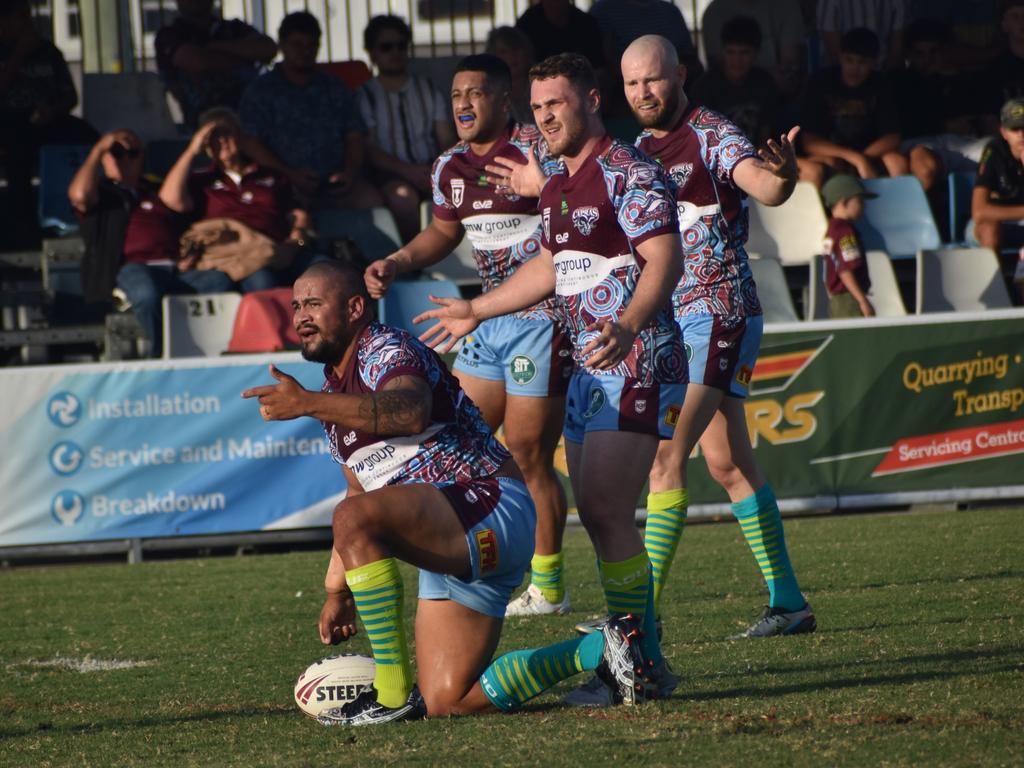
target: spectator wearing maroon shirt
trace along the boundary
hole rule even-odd
[[[866,295],[870,285],[864,247],[854,224],[863,214],[864,208],[863,199],[878,197],[866,191],[858,178],[845,174],[832,177],[822,188],[822,198],[831,211],[824,243],[825,266],[825,285],[829,298],[829,315],[833,318],[870,317],[875,315],[874,309]]]
[[[176,0],[179,16],[172,24],[159,30],[155,39],[157,66],[167,88],[181,106],[186,126],[194,129],[201,112],[216,106],[227,106],[237,109],[245,88],[254,80],[262,66],[270,62],[277,55],[277,45],[272,39],[241,20],[224,20],[214,10],[213,0]]]
[[[160,198],[171,211],[189,215],[198,220],[220,218],[232,219],[278,243],[289,241],[304,247],[309,236],[309,215],[295,204],[290,185],[283,174],[252,162],[240,149],[241,129],[236,115],[230,109],[218,108],[206,112],[200,119],[200,126],[189,145],[168,174],[160,190]],[[283,285],[309,264],[297,260],[284,270],[261,269],[238,283],[244,291],[263,290]],[[194,160],[205,151],[214,160],[210,169],[192,172],[191,168]]]
[[[118,130],[102,135],[69,185],[69,198],[81,221],[81,231],[86,248],[82,268],[83,293],[88,302],[108,301],[115,284],[125,295],[151,346],[151,355],[158,356],[161,349],[161,303],[163,295],[227,291],[232,289],[232,280],[217,270],[203,271],[178,268],[178,238],[182,227],[178,218],[159,200],[157,184],[142,176],[143,150],[141,139],[130,130]]]

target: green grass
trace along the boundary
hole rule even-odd
[[[764,598],[757,570],[735,524],[692,526],[687,530],[663,604],[667,654],[683,681],[674,698],[633,709],[577,710],[559,704],[569,683],[531,702],[521,714],[431,721],[354,730],[326,729],[303,717],[292,702],[293,681],[307,664],[327,653],[315,637],[326,552],[146,563],[23,568],[0,573],[0,766],[356,765],[503,765],[586,766],[628,761],[627,765],[1024,765],[1024,552],[1021,509],[790,519],[786,534],[799,577],[816,610],[820,630],[811,636],[733,643],[722,638],[754,619]],[[602,608],[588,542],[578,528],[568,535],[568,577],[577,611],[569,617],[509,620],[502,648],[542,645],[569,636],[573,622]],[[146,661],[147,667],[85,673],[39,664],[59,658]],[[406,571],[407,592],[415,592],[412,571]],[[368,649],[360,636],[351,649]]]

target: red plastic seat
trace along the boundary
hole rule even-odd
[[[365,61],[357,60],[349,60],[349,61],[317,63],[317,69],[339,78],[344,81],[350,90],[354,91],[360,86],[372,78],[372,73]]]
[[[236,314],[231,339],[228,346],[228,353],[251,353],[274,352],[286,349],[297,349],[301,344],[292,323],[293,312],[291,304],[293,296],[292,288],[284,287],[245,294],[242,298]]]

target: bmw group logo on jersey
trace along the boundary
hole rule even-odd
[[[53,517],[60,525],[68,527],[74,526],[83,516],[86,506],[86,501],[82,495],[72,490],[65,490],[56,494],[51,501],[51,513]]]
[[[81,468],[85,455],[83,450],[76,444],[70,441],[63,441],[56,444],[51,451],[49,458],[51,468],[57,475],[68,476],[73,474]]]
[[[81,404],[79,400],[73,393],[66,391],[61,391],[54,394],[50,399],[47,406],[47,414],[51,422],[55,425],[62,428],[70,427],[77,423],[81,415]]]

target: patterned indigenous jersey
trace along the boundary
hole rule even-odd
[[[744,194],[733,183],[732,173],[740,161],[756,155],[754,147],[736,126],[720,115],[703,107],[692,107],[684,115],[679,126],[660,139],[644,130],[637,138],[637,146],[664,167],[676,185],[679,225],[682,235],[684,258],[684,276],[672,296],[676,317],[686,314],[710,314],[729,319],[762,314],[744,246],[747,238],[748,220]]]
[[[495,157],[508,157],[522,163],[540,137],[536,126],[510,126],[485,156],[480,156],[474,153],[467,142],[460,142],[442,154],[434,164],[432,173],[433,215],[444,221],[460,221],[473,247],[473,253],[485,292],[497,287],[521,266],[540,252],[541,223],[536,198],[521,197],[510,192],[500,193],[486,181],[486,166],[493,163]],[[550,297],[531,307],[516,313],[516,317],[527,319],[553,318],[557,316],[557,299]],[[554,159],[542,157],[542,167],[548,177],[562,168]]]
[[[433,393],[431,423],[425,431],[416,435],[384,437],[329,422],[322,422],[335,460],[350,469],[366,492],[385,486],[415,482],[458,482],[490,477],[511,455],[496,439],[477,408],[465,394],[438,355],[405,331],[371,322],[355,341],[356,349],[341,377],[335,377],[330,367],[325,367],[323,392],[357,394],[381,391],[388,381],[397,376],[415,376],[426,380]]]
[[[637,336],[627,357],[612,369],[606,371],[587,368],[580,350],[599,333],[585,329],[595,321],[617,321],[631,300],[645,262],[635,249],[649,238],[677,231],[678,225],[671,182],[657,166],[635,148],[606,136],[573,175],[558,174],[550,178],[540,196],[544,246],[552,252],[556,277],[556,293],[564,303],[565,322],[573,343],[575,360],[580,367],[594,375],[610,374],[636,379],[642,387],[661,382],[686,382],[687,370],[679,330],[667,306]]]

